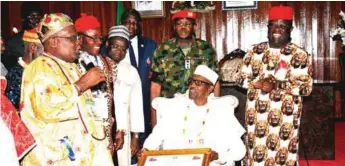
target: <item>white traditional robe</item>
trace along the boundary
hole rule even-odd
[[[19,166],[19,163],[16,151],[15,146],[14,140],[12,134],[2,119],[0,117],[0,133],[1,137],[0,146],[0,159],[1,165],[8,166]]]
[[[234,96],[214,97],[209,97],[206,105],[202,106],[196,106],[193,101],[188,98],[188,95],[175,95],[175,98],[169,99],[160,97],[153,100],[152,106],[156,109],[158,122],[150,136],[147,139],[144,144],[144,148],[151,150],[198,148],[209,148],[218,153],[219,159],[211,162],[211,165],[234,165],[234,161],[240,160],[244,157],[246,150],[241,138],[245,131],[234,115],[234,108],[238,106],[238,101]]]
[[[125,129],[125,135],[123,148],[117,152],[119,166],[131,166],[131,151],[130,147],[131,139],[131,132],[140,133],[144,132],[144,121],[142,100],[142,94],[141,83],[140,78],[136,69],[131,65],[121,61],[118,65],[117,79],[114,84],[114,98],[116,114],[117,118],[117,129]]]

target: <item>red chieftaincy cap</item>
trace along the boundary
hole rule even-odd
[[[172,21],[173,21],[177,18],[187,18],[194,19],[194,21],[197,17],[197,14],[194,12],[187,10],[182,10],[176,13],[172,16]]]
[[[100,23],[97,19],[97,18],[91,15],[88,15],[84,13],[81,13],[81,17],[76,20],[75,25],[77,32],[85,31],[86,30],[98,28],[100,27]]]
[[[293,16],[293,11],[292,7],[288,6],[285,6],[281,5],[279,6],[275,6],[270,8],[269,17],[270,22],[272,20],[280,20],[278,19],[285,20],[292,20]]]

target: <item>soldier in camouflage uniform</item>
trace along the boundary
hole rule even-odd
[[[202,64],[206,65],[217,72],[218,70],[218,63],[216,57],[216,53],[211,44],[200,39],[195,39],[194,30],[196,27],[195,21],[196,17],[196,13],[187,10],[183,10],[173,15],[172,20],[174,23],[175,37],[160,45],[155,51],[153,56],[151,69],[152,73],[151,78],[151,101],[156,97],[160,96],[169,98],[174,96],[175,93],[185,93],[188,88],[188,81],[192,76],[195,69],[198,65]],[[151,109],[151,122],[152,128],[156,123],[156,114],[155,110]],[[215,95],[219,96],[220,92],[219,83],[218,81],[215,87]]]
[[[247,133],[245,137],[247,150],[247,154],[244,160],[245,166],[266,166],[275,165],[294,166],[298,160],[298,149],[300,121],[302,114],[302,96],[307,96],[311,93],[313,80],[311,76],[312,72],[312,56],[295,44],[291,43],[292,20],[293,12],[291,7],[280,6],[271,8],[269,16],[268,31],[268,37],[269,41],[254,45],[248,51],[239,70],[236,81],[243,87],[248,89],[245,118]]]

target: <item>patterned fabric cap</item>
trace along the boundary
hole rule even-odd
[[[38,33],[40,36],[42,42],[43,42],[50,37],[56,33],[60,31],[64,28],[71,25],[74,25],[72,19],[68,16],[62,13],[54,13],[50,14],[45,14],[38,26]]]
[[[23,36],[23,41],[28,42],[37,43],[41,43],[40,39],[39,41],[38,31],[37,33],[37,28],[34,28],[30,30],[25,30]]]
[[[205,65],[198,65],[194,73],[195,75],[199,75],[204,77],[210,81],[214,86],[217,81],[219,76],[217,76],[219,75],[207,66]]]
[[[127,27],[122,25],[118,25],[120,26],[114,26],[109,29],[108,39],[110,39],[112,37],[116,37],[116,36],[125,38],[125,39],[129,41],[129,31]]]

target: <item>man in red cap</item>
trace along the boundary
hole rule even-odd
[[[151,88],[150,92],[151,96],[151,103],[154,98],[159,96],[171,98],[176,93],[184,94],[188,88],[188,81],[193,75],[194,71],[198,65],[202,64],[206,65],[214,71],[218,71],[218,63],[216,57],[216,53],[211,44],[200,39],[195,38],[196,20],[197,16],[196,13],[188,10],[182,10],[182,11],[175,13],[172,18],[175,37],[163,43],[156,49],[152,59],[152,63],[151,70],[152,74],[151,79]],[[156,122],[156,111],[151,108],[151,127],[155,126]],[[219,87],[219,83],[216,83],[214,92],[217,97],[220,93]]]
[[[270,8],[268,28],[268,42],[253,45],[248,51],[240,68],[236,76],[237,83],[244,88],[248,88],[246,114],[246,126],[247,130],[246,145],[248,150],[247,155],[244,160],[247,165],[268,165],[276,163],[278,165],[296,165],[298,157],[298,149],[299,129],[300,119],[302,112],[302,96],[308,96],[312,90],[312,56],[295,44],[291,42],[293,11],[291,7],[281,5]]]
[[[114,141],[115,149],[113,149],[112,142],[112,128],[114,123],[114,119],[112,115],[113,110],[113,92],[111,87],[113,80],[116,80],[116,74],[111,71],[115,68],[114,64],[110,58],[101,56],[100,53],[100,46],[103,42],[103,38],[101,34],[100,24],[96,17],[89,15],[84,14],[86,13],[81,13],[81,17],[76,20],[75,23],[76,30],[80,36],[79,42],[81,43],[81,49],[78,61],[78,65],[80,70],[83,74],[89,70],[94,67],[98,67],[102,69],[106,77],[105,81],[91,88],[92,94],[92,99],[87,102],[90,112],[95,120],[99,126],[97,127],[104,127],[107,133],[108,144],[109,142],[108,148],[116,151],[122,148],[124,140],[124,133],[121,131],[116,132],[116,138]],[[125,118],[123,117],[115,117],[118,118]]]

